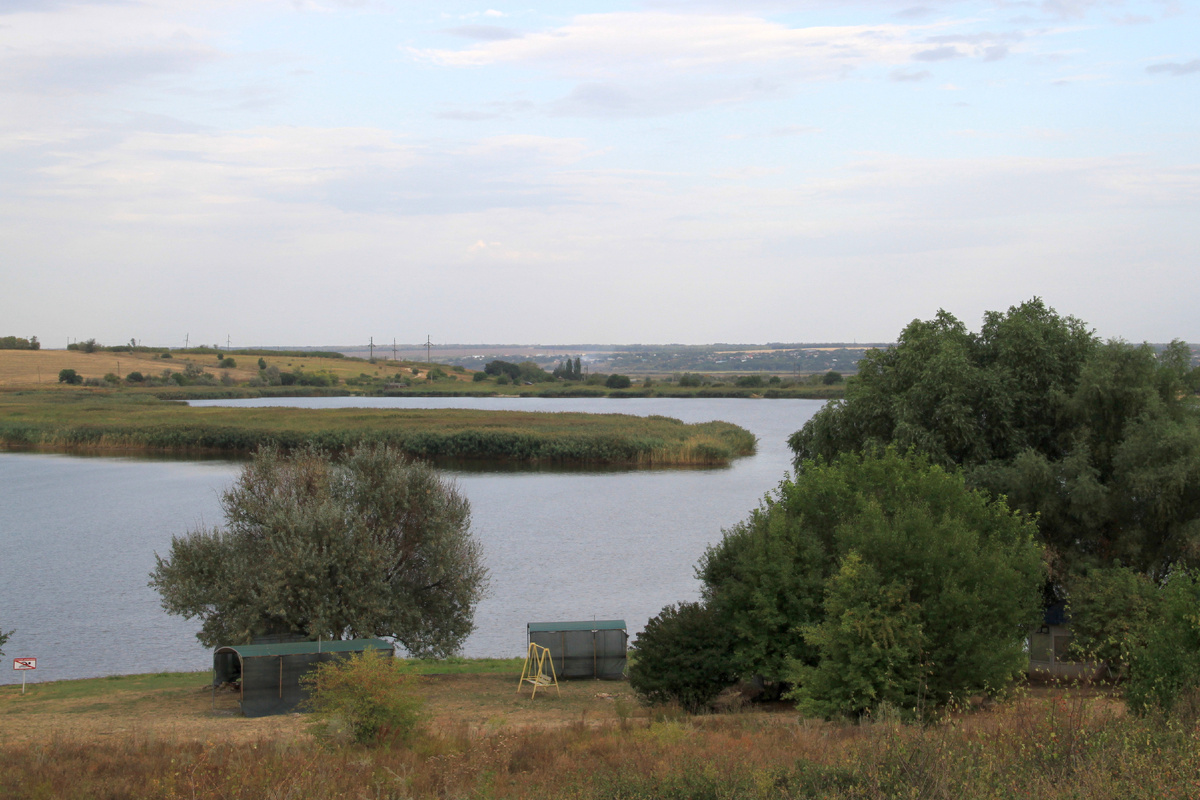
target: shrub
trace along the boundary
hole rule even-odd
[[[684,373],[678,377],[678,385],[681,387],[698,387],[703,385],[703,379],[700,375],[692,373]]]
[[[834,385],[841,382],[843,378],[842,374],[838,371],[830,370],[823,375],[822,382],[825,385]]]
[[[1126,701],[1131,710],[1139,713],[1158,712],[1169,716],[1181,711],[1196,713],[1195,702],[1200,691],[1200,616],[1196,613],[1200,605],[1200,582],[1195,574],[1184,570],[1179,570],[1171,575],[1161,591],[1160,612],[1148,627],[1145,645],[1132,651],[1129,657],[1129,678],[1126,690]]]
[[[736,379],[735,384],[736,386],[746,388],[761,388],[764,384],[763,378],[759,375],[749,375],[745,376],[742,376]]]
[[[478,371],[473,374],[472,378],[473,382],[481,382],[486,381],[488,377],[486,373],[481,371]]]
[[[58,382],[70,385],[78,385],[82,383],[84,379],[73,369],[67,368],[59,371]]]
[[[126,376],[126,381],[133,383],[140,383],[145,381],[145,376],[139,371],[133,371]]]
[[[171,353],[169,352],[162,352],[159,357],[162,359],[172,359],[173,357]]]
[[[267,363],[264,358],[260,357],[258,360],[258,368],[261,370],[265,370],[267,367]]]
[[[220,360],[218,366],[220,368],[236,368],[236,362],[234,358],[230,357],[225,357]]]
[[[624,389],[631,387],[631,380],[628,376],[619,374],[610,374],[605,381],[605,387],[612,389]]]
[[[403,663],[377,651],[369,650],[351,657],[322,663],[300,680],[311,695],[305,706],[312,712],[308,722],[314,737],[327,744],[389,745],[393,743],[408,744],[415,738],[420,726],[422,701],[414,687],[414,677],[403,670]]]
[[[634,644],[635,654],[629,668],[630,686],[642,701],[650,704],[677,703],[686,710],[693,713],[708,707],[721,691],[736,681],[729,637],[714,611],[702,603],[684,603],[666,606],[658,615],[650,619]]]
[[[4,645],[15,631],[10,631],[6,633],[0,630],[0,656],[4,655],[3,654],[3,649],[2,649]]]
[[[1086,575],[1075,578],[1070,585],[1068,609],[1073,633],[1071,647],[1074,654],[1087,660],[1104,661],[1115,674],[1123,672],[1129,653],[1145,645],[1145,633],[1154,626],[1161,613],[1158,587],[1146,575],[1127,568],[1095,568]]]

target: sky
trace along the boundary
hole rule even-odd
[[[1089,323],[1101,337],[1135,341],[1200,340],[1200,3],[1171,0],[654,0],[624,2],[457,0],[0,0],[0,335],[37,336],[47,348],[93,337],[105,344],[352,345],[374,343],[730,343],[893,341],[906,323],[946,309],[976,331],[986,310],[1002,310],[1035,296]]]

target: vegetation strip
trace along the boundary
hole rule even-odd
[[[0,444],[43,450],[244,454],[272,441],[285,449],[312,444],[333,450],[371,442],[386,443],[413,456],[425,458],[473,458],[506,461],[651,466],[718,466],[754,452],[756,438],[743,428],[722,421],[688,424],[663,416],[444,409],[375,410],[371,409],[197,408],[143,396],[49,392],[0,394]]]

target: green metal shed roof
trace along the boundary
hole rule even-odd
[[[235,652],[242,658],[306,654],[322,652],[358,652],[372,649],[391,650],[394,646],[385,640],[376,638],[369,639],[335,640],[314,641],[224,646],[216,650],[215,654]]]
[[[591,621],[542,622],[527,624],[528,632],[588,631],[599,630],[625,630],[627,626],[624,620],[593,620]]]

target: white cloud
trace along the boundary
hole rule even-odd
[[[486,41],[461,50],[431,49],[408,49],[414,56],[443,66],[472,67],[503,63],[541,65],[581,79],[603,79],[652,74],[663,76],[723,70],[731,66],[786,63],[816,74],[836,74],[845,68],[870,63],[901,63],[924,48],[915,40],[912,27],[892,24],[795,28],[756,17],[676,14],[653,12],[580,15],[566,25],[552,30],[528,33],[517,39]]]

